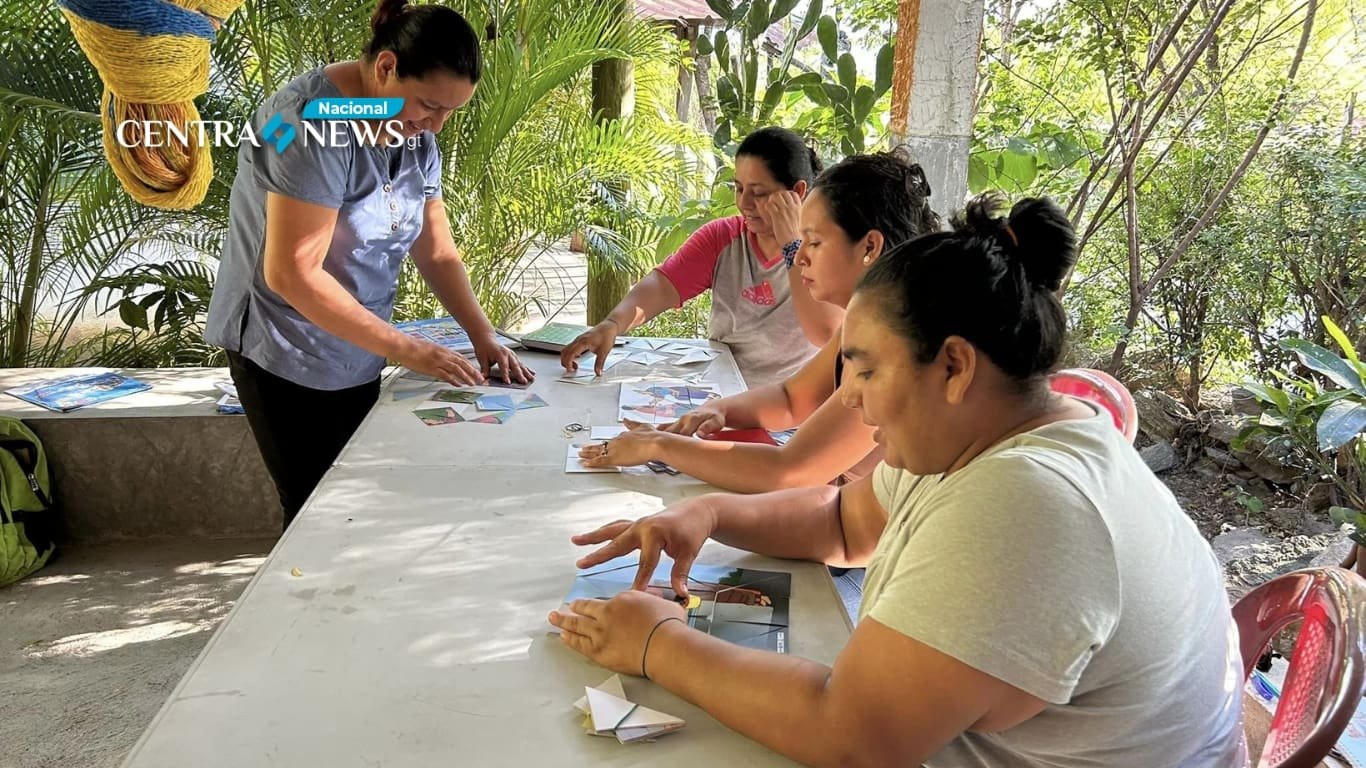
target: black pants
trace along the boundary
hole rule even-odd
[[[283,509],[285,527],[289,525],[378,398],[380,380],[338,391],[317,390],[296,384],[266,371],[250,360],[230,350],[228,356],[231,376],[264,462],[275,483]]]

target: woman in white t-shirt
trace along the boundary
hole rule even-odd
[[[872,427],[886,457],[874,474],[843,487],[803,488],[749,496],[715,494],[689,500],[637,522],[619,521],[574,539],[578,544],[606,544],[578,562],[582,568],[640,549],[639,587],[645,586],[662,550],[675,560],[672,589],[686,594],[689,567],[707,537],[766,555],[868,567],[859,625],[833,665],[743,648],[691,629],[685,611],[673,602],[633,590],[606,601],[579,600],[550,616],[566,645],[619,672],[644,675],[709,712],[728,726],[804,764],[823,765],[1219,767],[1241,765],[1241,661],[1220,569],[1194,525],[1106,417],[1080,401],[1052,395],[1046,382],[1065,345],[1065,313],[1055,293],[1075,258],[1075,237],[1067,218],[1050,200],[1023,200],[998,219],[999,199],[980,198],[950,232],[929,235],[892,250],[867,271],[848,308],[841,341],[845,370],[839,397]]]

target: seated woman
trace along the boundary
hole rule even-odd
[[[728,726],[804,764],[911,766],[1179,766],[1186,768],[1242,766],[1241,661],[1220,568],[1195,526],[1104,414],[1085,403],[1051,394],[1046,381],[1064,347],[1065,313],[1054,293],[1075,257],[1073,229],[1050,200],[1024,200],[1005,219],[992,218],[993,200],[978,198],[952,233],[929,234],[889,253],[866,273],[847,311],[841,344],[847,370],[839,398],[875,430],[887,456],[872,476],[846,486],[796,489],[755,496],[715,495],[691,499],[639,522],[619,521],[574,539],[579,544],[609,543],[579,562],[586,567],[639,548],[643,568],[652,568],[662,550],[674,558],[673,589],[685,592],[688,568],[707,537],[766,555],[868,566],[860,623],[833,665],[738,647],[689,628],[678,604],[632,590],[607,601],[577,601],[549,616],[565,644],[613,670],[647,677],[711,713]]]
[[[628,466],[657,460],[718,487],[741,492],[758,492],[826,483],[842,475],[848,480],[866,474],[879,458],[871,430],[832,396],[838,384],[839,340],[836,336],[792,378],[713,402],[660,429],[636,428],[603,445],[588,445],[582,452],[587,466]],[[912,238],[939,229],[939,219],[929,206],[930,189],[922,169],[902,151],[851,156],[821,174],[800,210],[803,242],[796,259],[802,281],[816,299],[843,308],[848,304],[858,278],[888,250]],[[784,446],[691,438],[694,433],[705,436],[724,429],[784,430],[802,426]]]
[[[822,164],[797,133],[771,126],[751,133],[737,148],[735,172],[736,204],[741,214],[708,223],[691,236],[681,249],[640,281],[602,321],[573,341],[560,355],[566,370],[578,370],[578,358],[586,352],[595,352],[594,371],[599,375],[617,337],[711,288],[712,306],[708,337],[728,345],[748,386],[758,386],[789,377],[836,333],[842,310],[816,301],[790,270],[792,256],[799,246],[798,217],[799,205]]]

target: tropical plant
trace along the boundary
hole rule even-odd
[[[91,295],[108,297],[104,313],[117,312],[125,327],[102,339],[100,353],[105,364],[126,367],[155,367],[222,364],[224,357],[221,349],[206,344],[203,339],[204,321],[212,294],[214,273],[203,261],[174,260],[138,265],[120,274],[100,278],[91,282],[85,291]]]
[[[161,246],[170,216],[132,203],[125,196],[101,154],[98,111],[100,85],[54,5],[10,3],[3,20],[4,35],[0,41],[0,221],[0,367],[51,366],[84,361],[69,342],[87,331],[91,298],[84,286],[111,274]]]
[[[1366,415],[1366,365],[1339,326],[1326,316],[1322,318],[1325,331],[1338,345],[1341,355],[1304,339],[1283,339],[1281,346],[1296,356],[1304,372],[1276,372],[1280,387],[1250,382],[1244,385],[1266,410],[1245,427],[1234,442],[1235,449],[1245,450],[1255,439],[1263,439],[1268,449],[1283,449],[1314,478],[1332,483],[1342,501],[1329,510],[1334,522],[1353,524],[1352,540],[1358,545],[1346,565],[1354,565],[1359,572],[1366,573],[1366,558],[1360,551],[1366,544]]]

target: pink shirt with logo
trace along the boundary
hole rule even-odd
[[[786,267],[780,253],[765,259],[753,234],[746,228],[742,215],[715,220],[702,227],[656,269],[677,289],[683,303],[711,288],[712,306],[708,337],[728,345],[746,382],[750,388],[785,380],[818,351],[804,335],[795,312]]]

